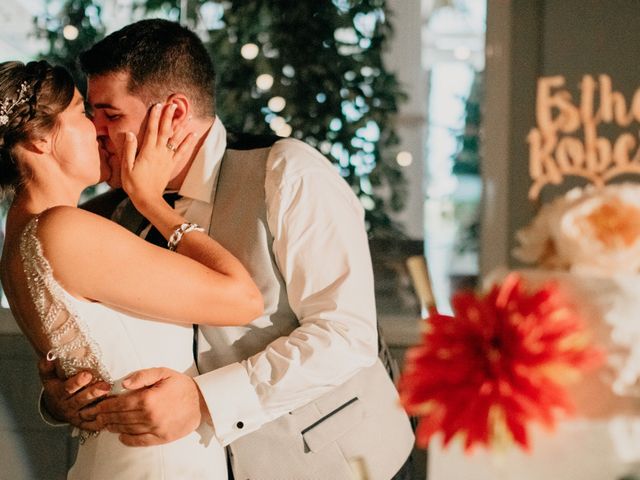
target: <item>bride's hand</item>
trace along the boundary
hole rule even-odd
[[[195,137],[192,133],[185,135],[182,128],[172,132],[172,122],[176,104],[165,106],[157,103],[150,111],[142,144],[136,156],[137,144],[136,136],[131,132],[127,132],[123,151],[124,157],[121,166],[122,170],[121,175],[123,188],[137,207],[161,201],[163,192],[171,179],[177,164],[181,163],[189,153]]]

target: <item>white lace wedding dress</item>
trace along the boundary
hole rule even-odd
[[[91,370],[96,377],[113,384],[135,370],[163,366],[191,375],[197,374],[192,352],[192,339],[193,331],[191,327],[142,319],[107,307],[101,304],[82,301],[71,296],[55,279],[37,236],[38,217],[34,217],[26,227],[20,242],[20,250],[30,292],[46,334],[52,345],[47,357],[57,359],[66,375],[70,376],[82,370]],[[179,440],[165,445],[148,447],[128,447],[119,442],[118,435],[105,431],[93,436],[83,431],[77,458],[68,475],[69,479],[87,480],[146,479],[190,479],[227,480],[225,455],[210,426],[202,424],[198,430]]]

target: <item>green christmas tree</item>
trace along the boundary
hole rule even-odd
[[[298,138],[318,149],[333,162],[364,205],[370,234],[379,237],[398,235],[399,230],[388,214],[403,207],[406,192],[402,173],[395,160],[395,148],[399,141],[393,127],[393,116],[404,96],[395,76],[386,70],[382,55],[392,32],[386,0],[339,0],[316,2],[303,2],[291,0],[235,0],[231,3],[206,0],[149,0],[131,7],[144,11],[144,16],[178,19],[199,33],[211,53],[218,75],[217,111],[228,130],[260,134],[271,133]],[[58,13],[35,20],[38,31],[49,39],[49,50],[42,57],[76,70],[75,61],[79,53],[105,34],[98,0],[66,0]],[[78,37],[70,39],[63,33],[67,24],[78,29]]]
[[[47,0],[47,13],[39,16],[34,19],[36,34],[39,38],[46,38],[48,45],[47,51],[42,53],[40,57],[58,65],[66,67],[72,74],[81,91],[85,92],[85,79],[80,70],[77,60],[81,53],[105,35],[105,29],[101,17],[102,11],[101,4],[92,0],[68,0],[63,4],[58,1]],[[58,6],[59,10],[54,7]]]

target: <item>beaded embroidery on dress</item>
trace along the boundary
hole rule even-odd
[[[98,379],[113,384],[113,380],[101,360],[101,353],[99,347],[89,336],[86,326],[66,299],[63,289],[55,279],[50,264],[44,256],[42,247],[37,236],[38,216],[35,216],[26,226],[20,241],[20,251],[29,290],[37,312],[42,322],[43,330],[52,345],[46,356],[50,360],[58,359],[65,375],[72,376],[81,371],[88,370]]]

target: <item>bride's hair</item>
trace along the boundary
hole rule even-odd
[[[4,193],[10,192],[21,183],[22,173],[13,152],[16,145],[38,139],[48,134],[56,125],[58,115],[67,108],[73,98],[75,85],[71,76],[64,68],[51,65],[45,61],[34,61],[26,64],[16,61],[0,62],[0,190]]]

